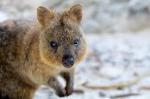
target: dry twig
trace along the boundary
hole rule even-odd
[[[108,85],[88,85],[88,83],[83,83],[82,86],[89,89],[98,90],[102,89],[107,90],[114,89],[118,89],[122,88],[129,87],[136,84],[142,79],[146,77],[150,76],[149,72],[148,74],[146,74],[144,75],[133,79],[125,82],[119,82]]]
[[[122,94],[111,96],[111,98],[116,99],[117,98],[121,98],[134,96],[141,95],[138,93],[129,93],[125,94]]]

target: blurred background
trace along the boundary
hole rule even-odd
[[[83,29],[84,27],[86,33],[100,33],[109,32],[113,33],[118,32],[137,32],[149,30],[150,22],[148,21],[150,16],[150,0],[85,0],[64,0],[66,1],[60,0],[30,0],[26,1],[22,0],[0,0],[0,14],[1,14],[0,18],[4,16],[10,17],[8,18],[18,18],[22,17],[27,18],[34,18],[36,13],[36,10],[37,6],[42,5],[46,6],[52,9],[62,10],[63,9],[68,7],[73,4],[78,3],[82,4],[84,8],[84,12]]]
[[[150,0],[0,0],[0,22],[1,22],[7,19],[20,19],[26,18],[32,20],[36,20],[36,8],[40,5],[42,5],[52,9],[55,9],[59,11],[67,8],[74,4],[78,3],[82,5],[84,13],[83,16],[82,27],[86,35],[88,43],[89,52],[86,60],[77,66],[75,81],[75,91],[73,95],[62,99],[136,99],[150,99],[150,41],[149,37],[150,27]],[[52,91],[48,89],[45,86],[38,90],[35,96],[35,99],[59,99]]]

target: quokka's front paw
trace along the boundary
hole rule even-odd
[[[73,88],[67,87],[65,88],[66,92],[66,96],[70,96],[73,92]]]
[[[70,96],[73,92],[73,88],[70,88],[66,87],[65,89],[61,90],[58,91],[57,94],[60,98],[61,97]]]
[[[59,97],[65,97],[66,95],[66,90],[64,89],[60,90],[56,93]]]

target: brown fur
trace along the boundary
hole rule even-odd
[[[82,10],[81,6],[77,4],[72,7],[68,10],[63,12],[55,12],[43,7],[39,7],[37,10],[37,16],[39,23],[33,24],[29,21],[25,20],[20,20],[16,21],[10,20],[4,22],[0,24],[0,98],[4,97],[8,97],[11,99],[32,99],[35,91],[41,85],[47,85],[55,89],[57,95],[62,96],[66,96],[71,94],[73,90],[73,79],[75,66],[68,68],[64,67],[62,63],[62,58],[65,53],[71,53],[75,58],[75,65],[81,61],[84,57],[86,52],[86,43],[84,37],[80,28],[80,22],[82,18]],[[56,78],[60,74],[66,81],[66,85],[65,90],[59,83]],[[57,41],[60,45],[57,50],[51,49],[49,42],[52,40]],[[74,39],[80,39],[80,46],[76,48],[73,44]]]

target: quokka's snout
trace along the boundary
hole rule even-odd
[[[62,61],[63,65],[67,68],[69,68],[73,66],[75,62],[75,57],[74,59],[73,55],[69,54],[65,54],[62,59]]]

